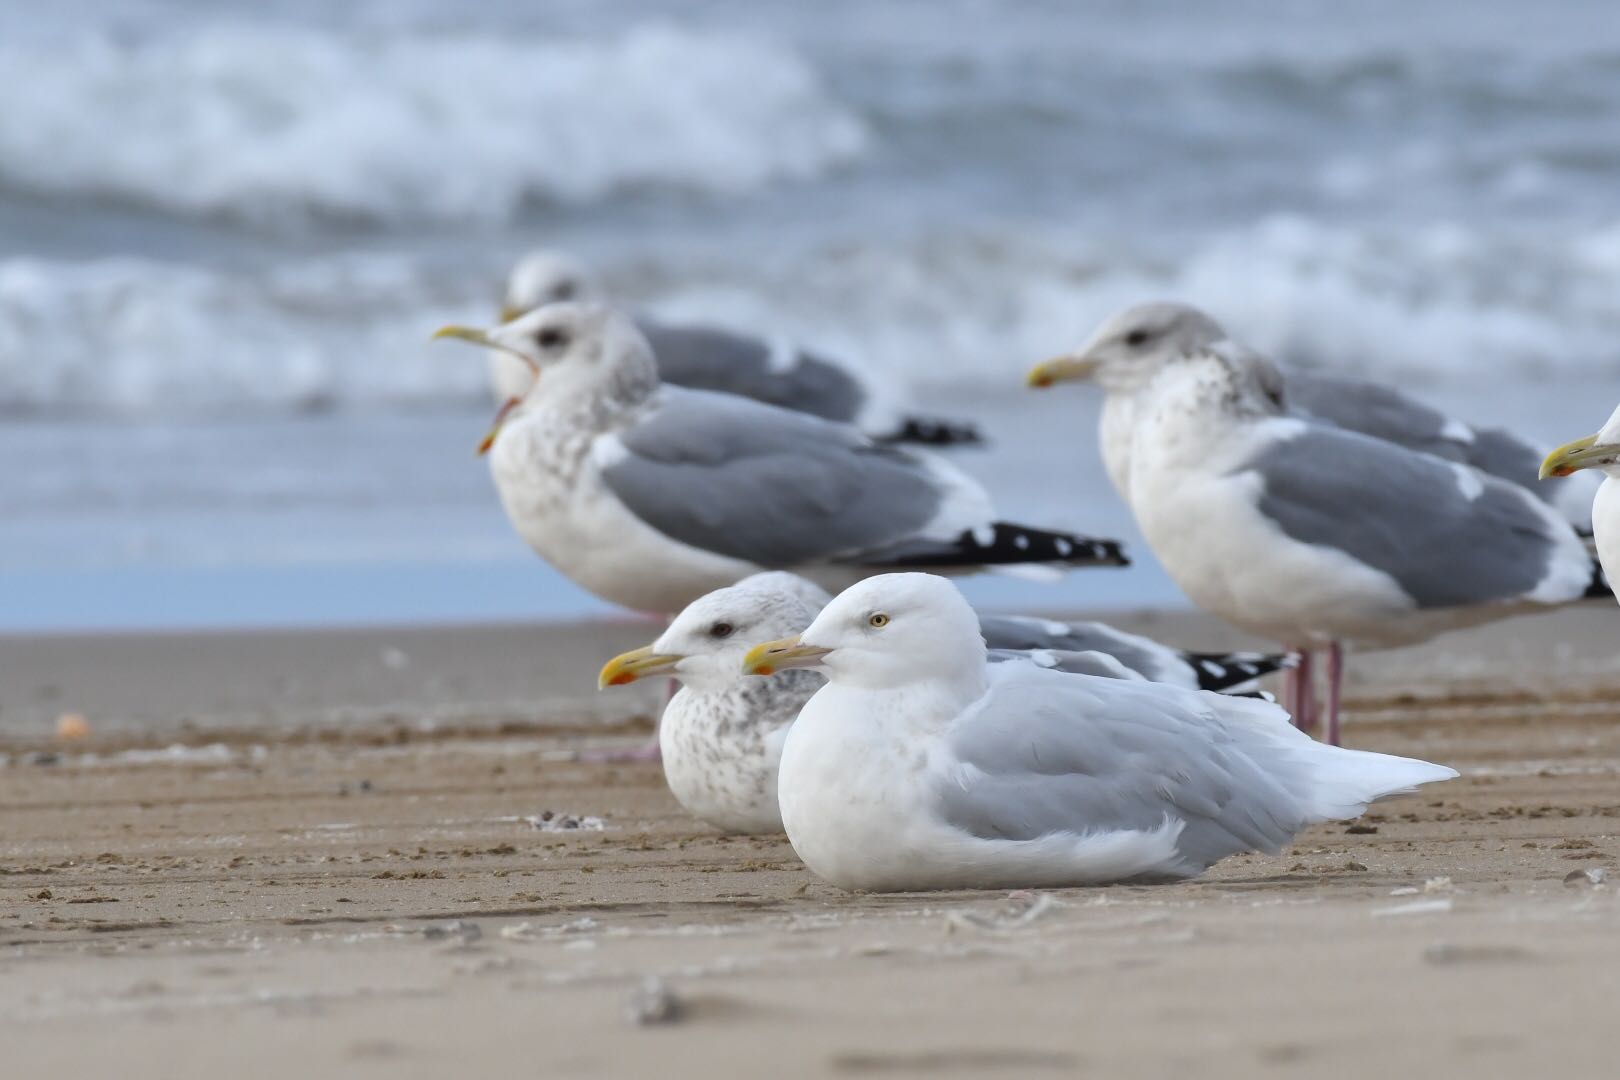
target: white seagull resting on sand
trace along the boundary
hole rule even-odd
[[[768,571],[706,595],[686,607],[653,644],[614,657],[600,670],[599,687],[620,686],[651,677],[672,677],[683,684],[664,708],[658,735],[665,778],[680,804],[695,816],[729,833],[781,833],[776,779],[783,738],[802,706],[824,683],[813,671],[789,670],[763,678],[744,678],[740,665],[751,644],[805,629],[832,599],[824,590],[793,574]],[[1287,663],[1286,657],[1257,654],[1190,654],[1096,623],[1069,623],[1014,616],[979,616],[992,661],[1022,659],[1046,667],[1116,678],[1162,681],[1191,688],[1238,689]]]
[[[1024,662],[988,664],[976,616],[956,588],[943,578],[917,573],[878,576],[853,586],[831,602],[800,636],[757,645],[744,662],[754,672],[812,667],[829,679],[804,707],[784,742],[778,784],[783,823],[795,850],[813,872],[843,888],[879,890],[1052,887],[1193,877],[1226,855],[1251,850],[1277,852],[1310,823],[1357,817],[1373,800],[1457,775],[1452,769],[1415,760],[1324,746],[1292,727],[1276,705],[1150,683],[1067,674]]]

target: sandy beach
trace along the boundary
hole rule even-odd
[[[1380,804],[1361,824],[1318,827],[1281,855],[1231,858],[1197,883],[1017,894],[847,895],[813,878],[782,839],[723,838],[680,812],[653,766],[579,763],[577,752],[645,739],[658,691],[595,695],[590,680],[599,659],[648,637],[648,624],[6,639],[1,645],[0,1034],[16,1074],[167,1076],[397,1075],[943,1075],[1248,1076],[1263,1074],[1596,1075],[1612,1058],[1607,1025],[1620,975],[1620,837],[1620,667],[1605,642],[1606,606],[1504,624],[1357,664],[1348,742],[1454,764],[1464,776],[1424,796]],[[1240,641],[1201,616],[1161,613],[1120,621],[1209,648]],[[53,734],[62,713],[83,715],[90,737],[64,744]]]

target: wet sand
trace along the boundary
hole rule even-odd
[[[722,838],[680,812],[653,766],[578,763],[575,751],[643,740],[657,691],[594,696],[588,678],[602,657],[647,638],[649,625],[0,640],[0,1033],[9,1073],[118,1076],[493,1075],[577,1076],[870,1075],[1313,1076],[1603,1074],[1613,1060],[1609,1025],[1620,980],[1620,675],[1611,648],[1614,609],[1599,607],[1490,628],[1358,665],[1347,736],[1351,744],[1449,762],[1465,775],[1422,796],[1381,804],[1359,825],[1315,828],[1283,855],[1229,859],[1197,883],[1014,894],[848,895],[814,879],[781,839]],[[1130,620],[1204,648],[1235,643],[1230,633],[1190,615]],[[61,745],[52,730],[61,712],[84,714],[91,737]]]

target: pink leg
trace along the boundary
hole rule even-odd
[[[1297,714],[1299,697],[1299,683],[1297,666],[1292,666],[1285,669],[1282,693],[1282,706],[1289,715],[1291,722],[1298,723],[1294,719]]]
[[[1300,649],[1300,661],[1297,669],[1300,682],[1300,694],[1297,710],[1294,715],[1296,726],[1305,731],[1313,731],[1317,725],[1317,715],[1314,670],[1314,653],[1310,648]]]
[[[1342,643],[1335,641],[1330,645],[1327,664],[1328,692],[1326,735],[1327,742],[1332,745],[1340,745],[1340,719],[1341,687],[1344,665]]]

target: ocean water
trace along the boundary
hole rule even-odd
[[[1606,3],[1166,2],[653,3],[648,0],[294,3],[66,0],[41,9],[0,8],[0,74],[27,105],[0,109],[0,630],[570,617],[609,610],[534,560],[506,526],[473,448],[490,413],[480,358],[425,339],[443,321],[488,319],[506,266],[530,246],[558,246],[589,258],[626,302],[662,313],[771,330],[856,357],[903,395],[983,419],[997,445],[961,460],[996,488],[1007,511],[1037,522],[1134,535],[1096,466],[1090,395],[1021,393],[1028,362],[1077,343],[1115,307],[1170,295],[1204,304],[1247,341],[1295,361],[1397,380],[1465,414],[1553,440],[1591,429],[1620,394],[1620,25]],[[1053,608],[1177,603],[1177,592],[1142,552],[1130,572],[1076,574],[1055,588],[993,578],[974,587],[982,601]]]

